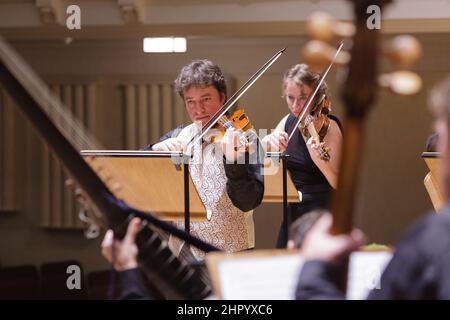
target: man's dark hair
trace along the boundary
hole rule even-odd
[[[206,59],[202,60],[196,60],[185,66],[181,70],[175,82],[175,90],[183,99],[184,95],[184,91],[192,87],[203,87],[212,85],[217,89],[219,93],[224,94],[227,98],[227,90],[225,78],[218,66],[211,61]]]
[[[324,214],[329,212],[323,209],[318,209],[309,212],[301,216],[295,220],[292,224],[290,228],[289,236],[289,240],[293,240],[295,248],[301,248],[305,237],[307,233],[319,219]]]
[[[432,133],[428,138],[426,142],[426,151],[429,152],[435,152],[437,151],[437,147],[438,135],[437,133]]]

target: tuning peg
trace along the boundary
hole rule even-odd
[[[83,202],[85,199],[84,191],[80,187],[76,187],[74,191],[74,195],[75,197],[78,201]]]
[[[113,183],[111,187],[111,189],[113,192],[117,192],[121,190],[122,190],[122,184],[121,184],[117,182],[115,183]]]
[[[333,58],[336,52],[336,49],[330,45],[322,41],[316,40],[312,40],[307,42],[303,49],[303,57],[306,63],[313,69],[317,70],[321,70],[327,66]],[[350,54],[342,49],[336,58],[335,63],[339,65],[347,64],[350,60]]]
[[[324,12],[314,12],[309,18],[307,24],[307,31],[312,39],[320,40],[329,42],[335,38],[345,38],[352,37],[355,32],[355,27],[352,23],[339,21],[334,17],[328,13]]]
[[[65,186],[71,190],[73,190],[76,186],[76,182],[71,178],[67,178],[64,182]]]
[[[84,203],[85,201],[85,197],[83,189],[81,188],[75,180],[71,178],[67,178],[64,182],[65,186],[72,192],[76,200],[80,203]]]
[[[380,75],[378,79],[378,83],[383,87],[389,88],[392,91],[400,95],[412,95],[417,93],[421,90],[422,86],[422,80],[420,76],[413,72],[409,71],[397,71],[388,74],[384,74]]]
[[[90,164],[91,163],[95,161],[96,160],[96,156],[90,155],[89,156],[85,156],[84,158],[86,162]]]
[[[393,62],[403,67],[408,67],[412,65],[421,57],[422,53],[422,47],[419,41],[415,37],[408,35],[401,35],[393,38],[383,49],[383,53]]]

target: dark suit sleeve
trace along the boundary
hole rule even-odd
[[[246,153],[244,159],[239,159],[234,163],[228,163],[224,157],[225,172],[227,177],[227,185],[226,183],[227,192],[233,204],[239,209],[245,212],[254,209],[261,203],[264,193],[263,166],[263,150],[259,139],[253,130],[248,136],[248,139],[250,143],[250,153]]]
[[[119,272],[118,273],[119,280],[122,288],[122,292],[119,299],[124,300],[134,300],[138,299],[145,300],[151,300],[152,298],[147,289],[145,285],[144,279],[139,268],[134,268],[136,269],[131,269]]]
[[[308,300],[331,299],[345,299],[344,293],[338,289],[336,282],[337,270],[332,264],[321,261],[306,261],[302,268],[296,290],[296,300]]]
[[[423,290],[432,282],[426,279],[434,279],[434,272],[430,269],[431,272],[427,275],[424,271],[422,264],[426,260],[416,259],[412,258],[418,253],[411,250],[401,250],[396,253],[382,275],[380,283],[380,288],[372,290],[369,294],[368,299],[373,300],[424,299],[423,293],[427,290]]]
[[[395,255],[383,273],[380,283],[380,287],[371,291],[366,299],[373,300],[422,299],[434,298],[432,293],[435,280],[435,273],[432,267],[423,259],[419,259],[411,246],[410,250],[400,250]],[[338,289],[336,282],[337,277],[333,270],[333,266],[324,262],[314,261],[310,261],[305,263],[302,269],[296,291],[296,299],[302,300],[321,299],[344,299],[345,295]]]
[[[373,300],[414,299],[424,299],[423,295],[427,287],[432,287],[434,276],[433,270],[424,271],[424,266],[427,264],[425,259],[418,258],[417,248],[412,247],[407,247],[399,248],[391,261],[383,273],[380,282],[380,287],[372,290],[369,294],[368,299]],[[302,300],[319,299],[345,299],[344,293],[339,290],[337,286],[337,270],[329,263],[318,261],[308,261],[304,265],[301,271],[296,291],[296,299]]]
[[[440,262],[444,252],[448,252],[449,243],[448,238],[448,230],[443,222],[437,219],[444,219],[444,215],[439,217],[434,214],[414,225],[405,235],[397,246],[394,255],[383,272],[381,278],[379,288],[373,289],[369,294],[368,299],[380,300],[409,299],[437,299],[437,288],[442,281],[439,278],[439,271],[444,264]],[[344,298],[343,293],[340,297],[336,282],[337,277],[333,272],[332,265],[323,262],[311,261],[305,263],[301,272],[296,293],[297,299],[327,299]]]
[[[446,251],[445,246],[448,246],[447,235],[448,229],[441,233],[441,223],[435,220],[435,214],[427,217],[415,225],[402,237],[391,260],[385,269],[381,278],[380,285],[380,289],[375,289],[370,292],[368,299],[380,300],[407,299],[436,299],[437,272],[438,264],[432,260],[443,255],[441,253]]]

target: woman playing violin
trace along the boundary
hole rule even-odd
[[[262,165],[259,156],[252,157],[252,163],[243,160],[249,159],[248,148],[242,141],[243,131],[231,128],[225,131],[223,137],[215,142],[205,138],[192,148],[192,161],[189,166],[190,174],[201,199],[207,210],[208,220],[203,222],[192,222],[190,228],[191,234],[198,237],[227,252],[233,252],[248,249],[254,247],[254,227],[252,210],[260,204],[264,191],[262,172]],[[208,60],[197,60],[183,67],[175,82],[175,90],[183,100],[187,111],[193,123],[187,126],[181,126],[163,136],[158,143],[149,146],[152,150],[161,151],[185,151],[188,144],[201,132],[204,127],[222,107],[227,97],[227,90],[224,76],[218,66]],[[172,236],[168,244],[177,255],[181,250],[183,243]],[[258,140],[256,134],[252,134],[248,142],[258,148]],[[192,247],[192,251],[198,259],[203,258],[204,253]],[[180,223],[180,229],[184,224]]]
[[[287,167],[293,182],[299,192],[300,204],[290,204],[289,208],[292,221],[309,211],[319,208],[328,208],[329,199],[331,194],[331,190],[337,186],[338,167],[342,140],[342,135],[337,118],[331,115],[326,115],[326,126],[323,141],[317,141],[317,135],[305,133],[298,128],[293,128],[306,105],[307,100],[313,92],[320,78],[319,74],[311,71],[306,64],[297,64],[285,73],[282,84],[283,96],[286,100],[290,113],[281,120],[274,131],[263,139],[263,145],[267,151],[285,151],[289,155]],[[323,103],[327,93],[327,85],[323,82],[312,102],[315,105]],[[284,228],[281,227],[276,247],[286,247]],[[323,156],[323,150],[327,151],[329,158]],[[293,130],[295,131],[289,141],[289,133]]]

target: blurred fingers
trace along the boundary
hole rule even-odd
[[[127,232],[125,238],[124,237],[124,242],[131,244],[135,243],[136,236],[140,229],[140,225],[141,221],[139,218],[135,217],[130,222],[127,228]]]
[[[114,235],[112,230],[108,230],[105,234],[105,236],[103,240],[101,245],[102,255],[109,261],[113,260],[112,259],[112,248],[114,239]]]

